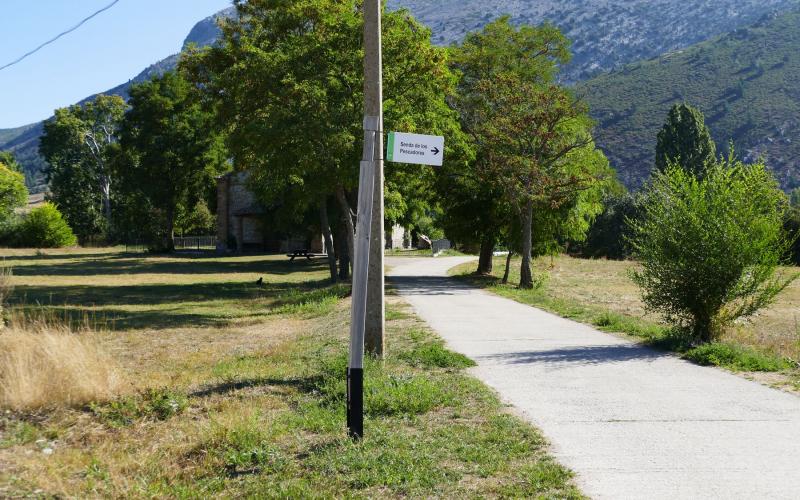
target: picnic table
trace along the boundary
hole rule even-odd
[[[298,257],[304,257],[308,260],[318,256],[318,255],[312,252],[307,249],[298,249],[287,253],[287,257],[290,257],[290,262],[292,262]]]

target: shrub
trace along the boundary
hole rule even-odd
[[[793,244],[789,251],[789,258],[792,263],[800,267],[800,207],[795,206],[788,211],[784,223],[784,230],[789,237]]]
[[[16,410],[33,410],[58,406],[79,406],[92,402],[109,400],[117,396],[123,387],[123,382],[113,362],[103,352],[90,333],[77,334],[64,329],[48,327],[33,331],[12,327],[0,333],[0,407]]]
[[[57,208],[52,203],[47,203],[31,211],[18,228],[18,246],[37,248],[56,248],[73,246],[77,244],[77,239]]]
[[[642,288],[644,301],[649,310],[660,312],[668,321],[686,328],[695,343],[712,341],[728,323],[738,318],[749,316],[770,303],[796,276],[788,277],[777,275],[776,270],[791,244],[783,235],[783,217],[786,207],[786,197],[779,189],[776,182],[763,164],[745,165],[731,157],[709,165],[704,179],[699,179],[674,164],[664,172],[656,172],[646,194],[641,221],[633,223],[634,236],[631,242],[642,265],[641,270],[633,273],[633,279]]]

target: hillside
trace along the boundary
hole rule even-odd
[[[14,153],[18,161],[22,164],[26,174],[26,182],[31,192],[41,192],[45,187],[44,169],[46,165],[38,153],[39,138],[43,131],[43,121],[12,129],[0,129],[0,151],[10,150]],[[184,41],[183,47],[193,44],[201,47],[213,44],[219,36],[219,30],[217,26],[217,19],[233,15],[235,11],[232,7],[205,19],[196,24]],[[178,61],[178,54],[174,54],[152,65],[127,82],[101,93],[121,96],[127,98],[129,86],[149,79],[153,76],[162,74],[175,68]],[[82,103],[93,99],[97,95],[92,95],[80,101]]]
[[[574,60],[564,71],[564,81],[576,82],[634,61],[649,59],[705,40],[755,22],[765,14],[774,11],[785,11],[799,4],[796,0],[515,0],[437,0],[389,0],[388,5],[393,8],[406,7],[419,19],[432,28],[435,43],[448,44],[460,40],[468,32],[482,28],[486,23],[504,14],[510,14],[515,22],[536,25],[548,20],[559,27],[573,43]]]
[[[748,28],[739,29],[725,36],[646,62],[629,65],[622,69],[593,79],[578,86],[579,93],[585,95],[598,122],[598,142],[606,152],[627,186],[636,187],[648,176],[653,164],[656,136],[672,104],[687,101],[703,110],[714,138],[723,151],[732,139],[739,155],[750,161],[764,155],[785,189],[800,186],[800,29],[800,9],[783,15],[771,16]]]
[[[538,24],[548,20],[561,28],[573,42],[574,60],[564,71],[563,78],[566,82],[582,81],[591,76],[629,63],[654,57],[750,24],[769,12],[785,11],[798,4],[798,0],[496,0],[490,2],[473,0],[388,0],[391,9],[407,8],[421,21],[432,28],[434,42],[443,46],[458,41],[468,32],[482,28],[486,23],[504,14],[510,14],[515,23]],[[16,152],[28,175],[29,184],[36,190],[43,189],[41,172],[42,162],[37,153],[40,123],[12,130],[0,130],[0,150],[10,149]],[[231,8],[197,23],[185,41],[203,46],[213,43],[219,33],[214,21],[218,15],[228,16],[234,14]],[[128,82],[106,92],[126,96],[129,85],[174,68],[178,55],[173,55],[153,65]]]

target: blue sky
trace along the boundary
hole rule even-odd
[[[232,0],[121,0],[113,8],[99,15],[80,28],[18,64],[0,72],[0,128],[13,128],[50,117],[54,109],[72,104],[92,94],[107,90],[127,81],[151,64],[180,50],[185,37],[198,21],[230,5]],[[0,66],[12,61],[109,4],[113,0],[0,0],[0,17],[3,21],[0,30]]]

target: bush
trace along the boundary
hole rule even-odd
[[[745,165],[732,158],[709,165],[704,178],[700,180],[674,164],[663,173],[657,172],[647,190],[641,220],[633,224],[634,236],[631,242],[642,265],[641,270],[633,273],[633,279],[642,288],[644,301],[648,309],[662,313],[667,320],[685,328],[695,342],[705,343],[716,338],[723,328],[737,318],[749,316],[768,304],[797,277],[776,276],[776,271],[791,244],[783,235],[783,218],[786,207],[786,197],[763,164]]]
[[[52,203],[47,203],[33,210],[25,217],[18,230],[17,243],[21,247],[44,248],[57,248],[73,246],[77,244],[77,238],[57,208]]]

